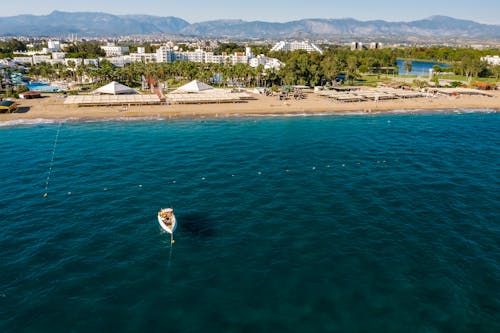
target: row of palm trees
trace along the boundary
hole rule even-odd
[[[30,76],[42,77],[54,80],[70,80],[80,83],[87,81],[93,82],[97,86],[112,81],[118,81],[129,86],[135,87],[140,86],[143,80],[153,79],[160,82],[167,82],[169,86],[177,86],[191,80],[196,79],[212,84],[224,86],[228,84],[254,86],[280,84],[279,77],[276,71],[270,70],[264,70],[263,65],[255,68],[239,63],[234,65],[230,64],[220,64],[198,63],[179,61],[172,63],[148,63],[136,62],[124,67],[116,67],[104,58],[97,67],[92,65],[74,64],[70,61],[67,66],[60,64],[51,65],[46,63],[39,64],[31,68],[29,72]]]

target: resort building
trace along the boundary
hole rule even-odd
[[[28,64],[32,65],[33,63],[33,57],[31,56],[15,56],[14,58],[13,56],[13,61],[17,63],[24,64]]]
[[[250,47],[246,47],[245,50],[245,54],[249,59],[254,58],[254,56],[252,52]]]
[[[171,63],[175,61],[175,53],[176,52],[172,51],[171,47],[164,45],[157,49],[156,54],[156,61],[159,63]]]
[[[239,63],[247,64],[255,68],[261,65],[266,69],[270,69],[279,70],[284,64],[277,59],[267,57],[263,55],[255,56],[252,53],[250,48],[246,48],[246,52],[236,52],[232,54],[223,53],[219,55],[199,49],[192,51],[184,52],[170,46],[172,45],[163,45],[157,49],[156,53],[145,53],[143,48],[138,48],[138,53],[132,53],[128,56],[107,58],[114,66],[122,67],[133,62],[145,62],[172,63],[176,61],[187,61],[197,63],[227,64],[234,65]]]
[[[117,67],[123,67],[131,63],[131,59],[130,56],[117,56],[119,57],[114,57],[106,58],[110,63]]]
[[[245,54],[247,53],[239,52],[235,52],[233,55],[229,56],[233,65],[237,64],[238,63],[244,64],[248,64],[249,60],[249,57]]]
[[[377,42],[372,42],[368,44],[365,44],[361,42],[352,42],[351,45],[351,51],[359,50],[357,51],[372,49],[382,49],[383,47],[383,43]]]
[[[131,53],[130,56],[130,61],[133,62],[142,62],[146,63],[151,62],[157,62],[157,60],[156,53],[150,53],[139,52],[135,53]],[[144,48],[138,48],[138,51],[144,51]]]
[[[208,63],[213,63],[222,64],[225,62],[226,56],[222,55],[216,55],[212,52],[205,52],[205,62]]]
[[[199,63],[203,63],[205,59],[204,54],[206,52],[202,51],[204,50],[198,49],[192,52],[184,52],[184,53],[186,57],[187,61],[192,62]]]
[[[91,65],[97,67],[99,66],[99,59],[84,59],[83,61],[84,65]]]
[[[52,59],[51,55],[33,55],[33,64],[47,63],[51,63],[50,62]]]
[[[53,60],[60,59],[65,59],[66,55],[66,53],[64,52],[52,52],[52,58]]]
[[[366,50],[366,46],[362,45],[364,44],[360,42],[352,42],[351,45],[351,51],[359,50],[363,50],[365,48]]]
[[[106,54],[106,57],[115,57],[125,55],[123,54],[129,51],[129,47],[127,46],[116,46],[116,45],[112,43],[109,43],[105,46],[101,46],[100,48],[104,50]]]
[[[161,63],[161,62],[170,63],[177,61],[187,61],[197,63],[212,63],[221,64],[228,63],[233,65],[239,63],[248,64],[250,59],[248,54],[252,55],[248,47],[247,53],[237,52],[231,55],[224,53],[221,55],[215,55],[214,52],[208,52],[201,49],[200,48],[194,51],[189,52],[177,51],[169,46],[165,45],[156,50],[156,62]],[[132,63],[136,58],[131,58]]]
[[[488,56],[481,58],[482,61],[486,61],[489,65],[494,65],[492,66],[500,65],[500,57],[497,55],[493,56]]]
[[[61,43],[62,42],[58,41],[49,40],[48,42],[47,53],[54,52],[60,52],[61,50]]]
[[[254,68],[256,68],[260,65],[262,65],[265,69],[269,69],[278,70],[285,65],[282,62],[275,58],[271,58],[267,57],[266,56],[261,54],[249,60],[249,65]]]
[[[65,59],[54,59],[54,58],[49,61],[49,62],[51,65],[60,64],[65,64]]]
[[[271,50],[272,52],[279,51],[287,51],[304,50],[308,52],[318,52],[323,55],[323,50],[316,45],[307,41],[298,42],[298,41],[289,42],[283,41],[279,41]]]
[[[58,64],[62,64],[71,67],[78,66],[82,64],[98,66],[99,62],[99,59],[92,59],[70,58],[66,58],[66,53],[62,52],[54,52],[50,55],[44,55],[20,56],[14,57],[13,61],[17,63],[35,65],[43,63],[47,63],[53,65]]]
[[[5,59],[0,59],[0,68],[9,68],[14,69],[16,66],[17,68],[17,63],[20,63],[13,60],[12,60],[8,58],[3,58]]]
[[[122,67],[135,62],[152,63],[172,63],[176,61],[187,61],[197,63],[223,64],[228,65],[244,64],[256,68],[261,65],[266,69],[271,69],[278,70],[285,65],[277,59],[269,58],[264,55],[255,56],[252,52],[250,47],[246,47],[245,52],[236,52],[232,54],[223,53],[217,54],[199,48],[194,51],[182,51],[171,43],[167,43],[157,49],[155,53],[146,53],[144,47],[138,47],[137,52],[127,55],[123,55],[123,52],[127,52],[129,48],[116,46],[109,44],[101,47],[107,54],[106,58],[92,59],[66,58],[66,52],[54,51],[49,54],[36,54],[36,52],[24,52],[17,54],[13,61],[17,63],[30,64],[50,63],[51,65],[58,64],[63,64],[73,69],[81,64],[99,66],[100,60],[105,59],[115,66]],[[293,44],[287,48],[293,49],[305,45]],[[320,52],[313,48],[314,44],[307,44],[312,46],[303,49],[313,49],[318,52]]]
[[[368,45],[370,45],[369,48],[372,49],[382,49],[383,47],[383,43],[377,42],[373,42]]]
[[[77,58],[66,58],[65,60],[64,58],[65,65],[69,67],[75,67],[81,65],[83,63],[83,59]]]

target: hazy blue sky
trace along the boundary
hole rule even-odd
[[[0,11],[0,16],[9,16],[21,14],[27,14],[46,15],[54,10],[69,11],[97,11],[118,14],[149,14],[161,16],[176,16],[184,19],[192,23],[206,20],[219,19],[234,19],[276,21],[281,22],[305,18],[341,18],[350,17],[362,20],[382,19],[392,21],[406,21],[424,18],[434,15],[445,15],[460,18],[473,20],[484,23],[500,24],[500,0],[421,0],[415,1],[393,0],[378,1],[374,0],[289,0],[285,1],[255,0],[149,0],[142,1],[134,0],[23,0],[21,1],[3,1]]]

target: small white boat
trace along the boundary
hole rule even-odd
[[[162,208],[158,213],[158,221],[163,230],[164,230],[172,235],[177,226],[177,222],[172,208]]]

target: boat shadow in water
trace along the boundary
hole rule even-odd
[[[215,225],[216,221],[205,214],[201,213],[194,212],[183,215],[177,217],[179,223],[178,227],[184,232],[188,232],[194,236],[201,237],[212,237],[215,233],[213,226]]]

